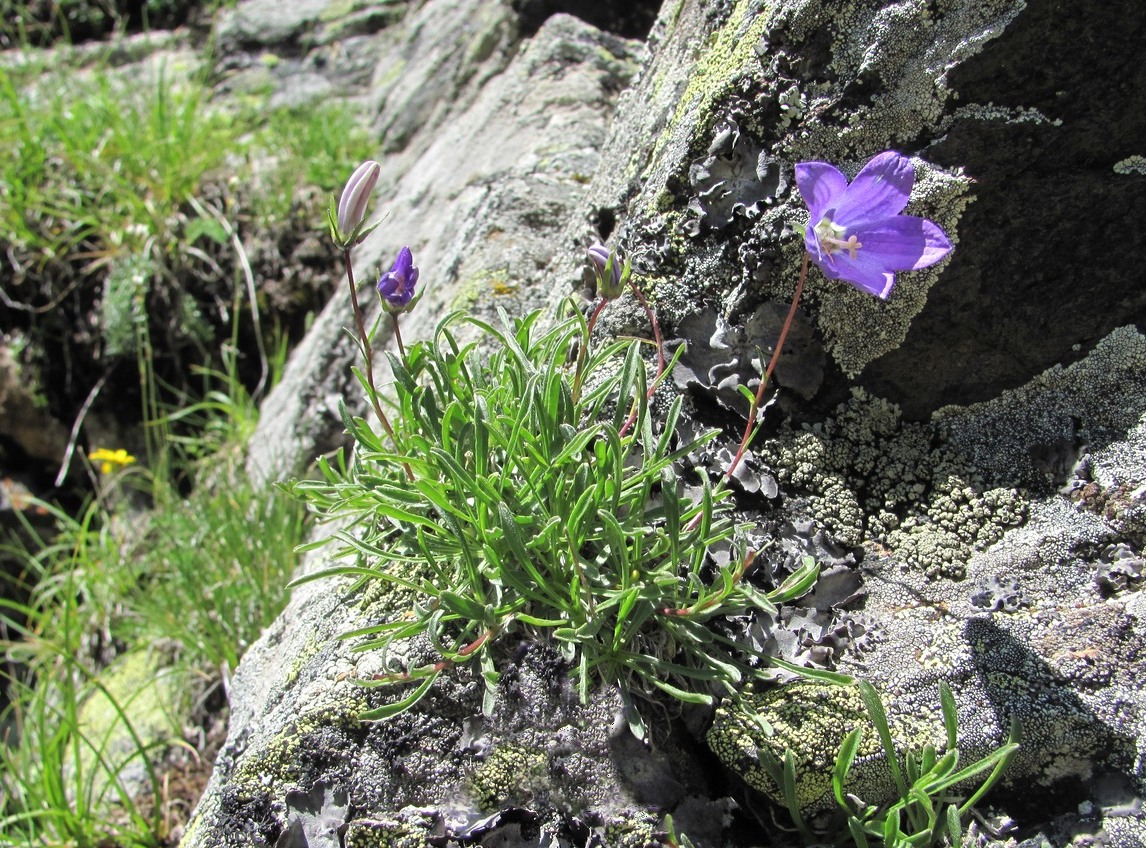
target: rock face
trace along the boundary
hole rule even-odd
[[[997,803],[1032,833],[1105,833],[1119,845],[1142,840],[1138,809],[1146,742],[1141,593],[1146,529],[1146,341],[1132,323],[1146,312],[1134,248],[1098,251],[1142,216],[1145,176],[1132,158],[1143,135],[1142,66],[1133,59],[1146,12],[1096,4],[1059,10],[1015,0],[920,2],[666,2],[643,44],[559,13],[539,25],[502,3],[382,4],[369,20],[319,4],[270,31],[253,23],[261,0],[247,0],[221,28],[234,67],[265,73],[244,51],[281,51],[281,84],[356,96],[375,117],[387,223],[360,250],[356,267],[388,263],[403,243],[412,246],[429,294],[403,324],[406,336],[426,336],[447,309],[517,312],[561,298],[581,285],[582,247],[598,236],[626,248],[669,333],[691,344],[688,417],[727,428],[732,446],[743,423],[705,373],[747,383],[752,371],[721,362],[716,330],[745,349],[768,346],[797,278],[806,215],[793,187],[793,163],[818,158],[854,173],[870,155],[891,147],[913,157],[918,178],[909,211],[937,220],[960,243],[944,265],[902,277],[886,303],[812,273],[802,302],[801,331],[749,468],[763,483],[741,501],[772,546],[760,554],[780,574],[802,553],[816,553],[827,571],[815,593],[773,621],[768,649],[792,659],[877,679],[894,720],[918,741],[938,724],[938,679],[955,690],[967,757],[987,752],[1016,716],[1028,732]],[[481,720],[480,687],[463,673],[442,681],[419,709],[381,725],[356,722],[373,661],[335,638],[378,612],[332,582],[301,587],[277,624],[252,648],[233,679],[230,737],[183,845],[368,846],[399,839],[632,844],[650,841],[665,810],[697,842],[716,845],[733,804],[724,779],[709,780],[694,747],[667,732],[647,749],[614,728],[618,706],[608,691],[579,707],[545,645],[517,657],[491,716]],[[342,440],[336,399],[358,404],[345,288],[332,281],[333,298],[265,405],[248,468],[262,482],[289,476]],[[761,737],[720,712],[709,728],[688,725],[751,790],[776,795],[759,766],[759,749],[782,743],[805,755],[801,773],[830,767],[838,738]],[[607,331],[646,334],[644,312],[624,299],[604,314]],[[856,719],[856,705],[810,693],[812,708],[839,715],[840,736]],[[759,693],[760,716],[785,717],[783,689]],[[854,790],[872,804],[887,790],[877,776]],[[1091,38],[1102,50],[1070,50]],[[740,806],[765,804],[749,792]]]

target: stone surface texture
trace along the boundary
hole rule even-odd
[[[702,366],[750,383],[751,369],[720,362],[715,329],[745,346],[771,344],[766,315],[785,307],[797,280],[805,216],[792,177],[795,162],[819,158],[854,174],[868,157],[890,147],[912,156],[918,177],[909,212],[937,220],[958,243],[949,261],[903,276],[887,303],[811,273],[802,303],[801,336],[748,466],[760,485],[741,501],[768,545],[759,556],[778,575],[805,552],[832,566],[816,591],[771,622],[763,643],[793,661],[838,668],[878,684],[902,747],[942,740],[937,682],[948,681],[958,701],[962,761],[987,753],[1018,719],[1025,740],[990,813],[1023,829],[995,837],[980,829],[979,844],[1141,844],[1146,728],[1143,577],[1146,534],[1146,302],[1130,222],[1143,219],[1146,175],[1117,164],[1143,152],[1142,8],[962,0],[830,3],[825,0],[667,0],[644,40],[623,39],[563,13],[524,26],[518,4],[434,0],[356,7],[314,0],[282,16],[278,4],[244,0],[219,30],[231,86],[272,83],[283,93],[355,98],[378,135],[380,229],[356,253],[363,286],[408,243],[428,292],[402,326],[406,338],[425,337],[449,309],[519,314],[582,289],[583,248],[597,237],[626,249],[670,336],[698,346]],[[826,772],[845,733],[863,719],[854,700],[829,688],[788,683],[750,695],[761,717],[784,731],[769,737],[727,710],[682,720],[645,747],[628,736],[611,692],[578,705],[545,645],[516,656],[491,717],[481,719],[481,686],[464,672],[444,676],[419,708],[383,724],[358,723],[376,658],[351,652],[337,635],[396,609],[400,598],[361,600],[333,581],[305,584],[233,676],[230,736],[183,845],[364,846],[474,840],[505,845],[638,845],[653,841],[665,811],[700,845],[751,844],[778,793],[761,767],[762,751],[798,753],[807,810],[825,811]],[[266,484],[295,474],[342,442],[337,400],[361,412],[345,285],[332,281],[332,298],[266,403],[250,452],[249,473]],[[688,421],[722,426],[733,449],[744,420],[696,374],[681,383]],[[603,313],[604,332],[648,335],[643,311],[627,297]],[[878,765],[861,770],[852,791],[871,804],[888,800],[889,781]]]

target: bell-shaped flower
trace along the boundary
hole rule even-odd
[[[341,247],[349,247],[360,242],[373,228],[363,230],[362,226],[370,196],[379,178],[380,166],[376,161],[368,160],[359,165],[348,180],[340,196],[336,213],[331,223],[335,241]]]
[[[598,242],[586,249],[592,267],[598,294],[607,299],[614,299],[620,296],[631,275],[631,265],[627,259],[623,259],[618,251],[613,251]]]
[[[894,151],[887,151],[873,157],[849,185],[845,175],[832,165],[820,161],[796,164],[796,182],[811,215],[805,234],[805,244],[811,259],[828,278],[847,281],[863,291],[887,299],[894,285],[894,272],[925,268],[939,261],[951,251],[952,247],[944,231],[933,222],[919,217],[900,214],[908,202],[914,181],[914,171],[910,159]]]
[[[416,284],[419,276],[419,270],[413,263],[411,249],[405,245],[400,251],[390,270],[382,274],[377,285],[378,291],[384,308],[391,313],[406,312],[418,302],[414,297]]]

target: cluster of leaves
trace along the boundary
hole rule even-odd
[[[972,809],[997,781],[1019,747],[1020,733],[1017,723],[1012,724],[1010,738],[1001,746],[970,765],[960,768],[956,704],[949,687],[941,681],[939,690],[947,746],[943,755],[929,742],[919,752],[907,751],[901,756],[894,743],[883,704],[873,686],[864,680],[856,682],[899,796],[892,804],[871,805],[848,792],[848,778],[861,745],[864,727],[854,727],[843,740],[832,773],[833,795],[846,822],[846,833],[858,848],[875,844],[887,848],[920,848],[938,845],[963,846],[964,824]],[[780,789],[795,823],[810,845],[822,841],[807,825],[799,807],[795,756],[788,750],[782,762],[766,755],[761,759],[776,786]],[[986,775],[972,792],[967,787],[981,775]]]
[[[502,636],[550,636],[569,662],[582,697],[597,683],[616,684],[626,700],[635,733],[644,735],[632,698],[662,692],[687,702],[711,703],[714,695],[732,696],[764,659],[710,625],[721,617],[765,611],[808,590],[818,573],[810,559],[779,588],[766,592],[752,584],[750,552],[742,551],[719,567],[709,558],[709,549],[736,536],[727,491],[683,479],[679,461],[716,433],[675,445],[681,402],[678,397],[655,428],[638,341],[611,342],[569,364],[570,351],[589,342],[582,314],[571,308],[568,316],[543,332],[539,312],[498,328],[473,317],[451,315],[439,325],[432,340],[411,345],[405,358],[390,356],[400,407],[394,419],[394,443],[382,440],[363,419],[345,419],[356,444],[352,459],[320,463],[322,479],[297,481],[288,486],[326,520],[351,519],[351,526],[332,535],[343,544],[337,555],[357,558],[304,578],[350,575],[362,583],[383,580],[414,596],[412,612],[345,634],[363,649],[382,649],[396,666],[376,684],[415,683],[414,692],[363,717],[379,718],[413,706],[445,668],[477,659],[491,694],[498,678],[492,649]],[[427,637],[441,659],[409,669],[393,658],[392,645],[415,636]],[[451,328],[460,323],[480,331],[495,352],[485,360],[475,344],[460,347]]]

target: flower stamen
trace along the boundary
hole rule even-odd
[[[821,250],[830,258],[834,254],[845,250],[851,260],[855,260],[857,251],[863,247],[854,233],[845,240],[840,238],[845,230],[833,224],[829,218],[825,217],[817,225],[814,231]]]

